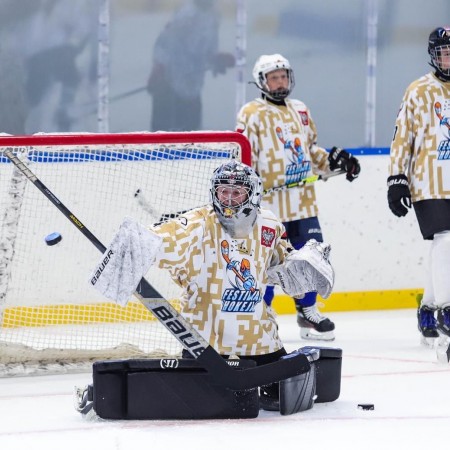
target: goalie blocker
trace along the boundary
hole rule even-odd
[[[155,359],[145,360],[100,361],[93,364],[93,383],[84,389],[76,388],[76,409],[85,416],[116,420],[161,420],[253,418],[258,417],[260,406],[257,388],[245,390],[232,390],[221,385],[194,359]],[[337,399],[340,393],[342,350],[334,348],[305,347],[284,357],[289,358],[301,353],[306,356],[309,362],[309,369],[301,374],[279,382],[279,403],[272,409],[277,410],[283,415],[288,415],[312,408],[315,402],[331,402]],[[234,370],[241,370],[255,366],[254,360],[233,360],[226,361]]]

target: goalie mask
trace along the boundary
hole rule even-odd
[[[295,85],[294,75],[288,60],[279,54],[275,54],[271,55],[263,55],[257,60],[253,69],[253,77],[257,86],[265,96],[273,100],[278,101],[283,100],[290,95],[291,92]],[[288,85],[286,89],[278,89],[274,91],[271,91],[267,83],[267,74],[276,70],[280,70],[281,69],[285,69],[288,77]]]
[[[262,187],[262,183],[259,177],[251,167],[237,161],[232,161],[222,165],[215,170],[211,179],[211,187],[210,192],[212,205],[217,214],[219,221],[231,237],[238,238],[247,237],[252,229],[256,219],[261,200]]]
[[[431,58],[430,65],[435,69],[438,76],[445,81],[450,81],[450,27],[439,27],[432,31],[429,37],[428,46],[428,52]]]

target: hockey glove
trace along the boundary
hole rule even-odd
[[[292,251],[286,258],[284,263],[270,268],[267,271],[269,283],[280,285],[284,292],[294,298],[301,298],[306,292],[318,292],[323,298],[327,298],[331,293],[334,283],[334,271],[329,261],[330,245],[325,243],[320,243],[311,238],[300,250]]]
[[[330,169],[334,171],[338,169],[346,172],[346,179],[351,182],[359,176],[360,170],[360,165],[357,159],[345,150],[341,149],[337,147],[333,147],[330,152],[328,157]]]
[[[130,218],[126,217],[121,225],[119,230],[114,237],[110,245],[103,254],[102,259],[90,277],[90,284],[104,296],[115,301],[122,306],[125,306],[136,289],[141,279],[145,275],[156,259],[162,246],[162,237]]]
[[[411,195],[408,182],[408,178],[403,174],[389,176],[387,180],[388,190],[388,199],[389,207],[395,216],[399,217],[403,217],[408,213],[408,209],[411,208]]]

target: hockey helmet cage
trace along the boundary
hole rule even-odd
[[[211,179],[210,194],[210,199],[214,209],[222,225],[232,237],[244,237],[248,235],[256,220],[258,210],[261,202],[262,190],[262,183],[260,178],[252,168],[236,160],[232,160],[219,166],[214,172]],[[241,198],[239,202],[235,200],[219,198],[219,190],[224,186],[238,186],[244,188],[246,195]]]
[[[428,52],[431,58],[430,65],[435,69],[438,76],[446,81],[450,81],[450,62],[446,64],[443,63],[443,56],[447,55],[450,59],[450,26],[445,26],[443,27],[438,27],[431,32],[428,42]]]
[[[261,55],[256,62],[252,74],[256,84],[263,94],[271,99],[278,101],[282,100],[289,96],[295,85],[294,73],[288,60],[280,54],[274,54],[270,55]],[[270,91],[267,82],[267,74],[278,69],[284,69],[287,71],[289,83],[287,89],[272,91]]]

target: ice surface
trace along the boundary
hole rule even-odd
[[[181,446],[186,450],[257,449],[306,449],[310,448],[345,449],[419,449],[445,446],[447,429],[450,419],[450,365],[439,365],[434,351],[420,346],[414,310],[395,310],[391,311],[336,313],[328,315],[336,322],[336,340],[325,345],[343,349],[343,373],[340,399],[332,403],[315,405],[312,410],[290,416],[281,416],[277,413],[262,411],[257,419],[242,420],[192,421],[106,421],[87,422],[74,410],[72,398],[73,386],[82,386],[92,381],[89,373],[6,378],[0,379],[0,448],[5,450],[24,449],[42,450],[101,449],[115,450],[158,449],[174,449]],[[279,316],[280,330],[288,351],[312,343],[301,341],[294,316]],[[357,408],[358,403],[374,403],[375,411],[365,411]]]

